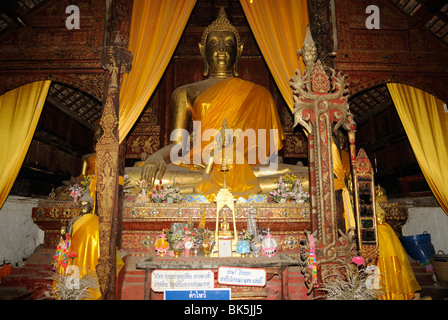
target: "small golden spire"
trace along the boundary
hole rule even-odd
[[[242,40],[236,27],[231,24],[227,17],[224,7],[221,7],[219,13],[218,18],[209,25],[204,31],[202,35],[200,43],[204,45],[208,34],[213,31],[229,31],[233,33],[234,33],[237,43],[238,47],[241,43],[242,45]]]
[[[226,131],[228,128],[227,122],[226,119],[224,119],[221,131],[221,137],[222,145],[221,149],[222,153],[222,161],[220,170],[223,172],[229,171],[229,166],[228,168],[227,161],[225,156],[226,142]],[[224,188],[225,186],[225,174],[224,176]]]

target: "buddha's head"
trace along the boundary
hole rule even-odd
[[[91,202],[83,200],[85,201],[81,201],[80,206],[81,204],[81,210],[82,214],[90,213],[92,209],[92,207]]]
[[[236,28],[231,24],[226,15],[224,8],[221,8],[217,19],[204,30],[199,46],[200,52],[204,61],[204,76],[223,77],[233,76],[238,77],[238,66],[242,51],[243,45],[239,34]]]
[[[378,202],[377,200],[376,202],[376,209],[377,223],[380,224],[384,224],[386,221],[386,212],[382,208]]]

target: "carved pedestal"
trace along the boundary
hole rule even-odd
[[[185,223],[189,222],[190,217],[195,226],[199,224],[202,214],[205,210],[205,227],[214,232],[216,225],[216,205],[205,203],[149,203],[142,205],[133,203],[130,196],[123,209],[123,220],[122,243],[123,249],[132,254],[149,255],[155,255],[154,243],[164,228],[170,228],[171,224],[176,222]],[[283,252],[293,256],[299,256],[299,241],[305,238],[304,231],[310,227],[309,210],[308,204],[287,203],[283,204],[270,203],[252,204],[256,212],[255,220],[259,230],[268,228],[278,243],[277,253]],[[247,216],[251,207],[249,203],[235,203],[236,230],[247,229]]]

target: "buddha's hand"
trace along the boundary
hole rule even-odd
[[[162,156],[153,155],[146,159],[143,165],[143,169],[142,171],[141,178],[146,180],[148,184],[148,189],[151,189],[154,185],[155,180],[161,180],[166,170],[167,165],[165,161]]]

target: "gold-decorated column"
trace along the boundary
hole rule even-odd
[[[97,160],[97,203],[99,222],[100,254],[96,270],[98,275],[100,287],[103,299],[116,299],[116,293],[115,287],[116,277],[116,252],[118,207],[119,156],[118,119],[120,86],[123,73],[131,71],[132,53],[122,46],[121,40],[118,34],[113,45],[104,48],[101,58],[101,65],[106,70],[105,95],[103,106],[103,111],[100,123],[103,133],[96,146]]]

